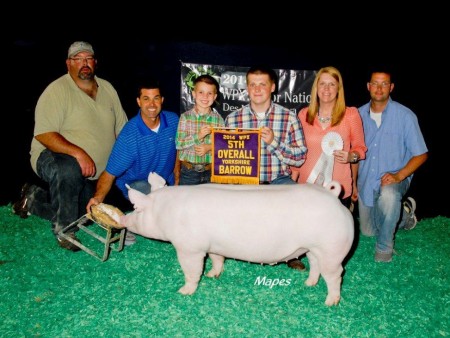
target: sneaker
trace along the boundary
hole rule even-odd
[[[403,207],[406,213],[407,213],[405,222],[403,228],[405,230],[410,230],[414,228],[418,222],[415,214],[416,206],[416,202],[412,197],[408,197],[404,203],[403,202]]]
[[[12,207],[13,213],[17,214],[19,216],[24,219],[26,219],[30,214],[27,207],[27,200],[28,202],[27,194],[29,191],[31,186],[29,183],[25,183],[21,188],[21,192],[20,199],[14,203]]]
[[[405,222],[405,224],[403,228],[405,230],[411,230],[415,228],[418,222],[417,218],[413,213]]]
[[[305,265],[298,259],[293,259],[287,262],[288,267],[292,268],[293,269],[300,271],[305,271],[306,269]]]
[[[393,254],[391,251],[390,253],[376,252],[375,255],[375,262],[385,262],[387,263],[392,261],[392,258]]]
[[[63,248],[71,251],[76,252],[81,250],[81,248],[74,244],[70,241],[69,240],[58,235],[56,238],[58,242],[58,245]],[[80,240],[76,237],[75,233],[67,233],[69,234],[65,234],[69,237],[81,244]]]
[[[416,202],[412,197],[408,197],[403,203],[403,206],[406,212],[414,214],[416,209]]]
[[[135,234],[127,230],[126,233],[124,244],[125,246],[129,246],[135,244],[136,242],[136,238]]]

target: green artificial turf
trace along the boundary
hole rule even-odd
[[[186,337],[450,337],[450,287],[449,283],[450,247],[449,237],[450,219],[443,217],[421,220],[415,229],[397,233],[396,254],[391,263],[374,263],[374,239],[356,236],[354,249],[345,266],[340,305],[328,308],[324,303],[327,291],[322,278],[316,287],[305,287],[307,273],[289,269],[286,264],[263,265],[227,259],[223,274],[217,279],[202,278],[196,293],[190,296],[182,296],[177,291],[185,282],[172,244],[137,236],[137,243],[119,252],[111,252],[108,260],[102,262],[83,251],[75,253],[59,248],[50,230],[50,223],[34,216],[22,219],[12,213],[10,205],[0,207],[0,337],[151,337],[155,336]],[[258,278],[291,280],[288,286],[272,286],[254,285]],[[207,259],[206,268],[211,265]],[[303,259],[308,268],[308,260]]]

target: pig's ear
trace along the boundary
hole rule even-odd
[[[154,172],[151,172],[148,177],[148,181],[151,187],[151,192],[153,192],[157,190],[166,186],[166,181],[161,176]]]
[[[147,195],[137,190],[132,188],[127,184],[126,185],[126,186],[128,190],[128,196],[136,211],[141,211],[144,209],[146,197]]]

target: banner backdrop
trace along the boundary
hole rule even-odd
[[[248,95],[246,87],[246,73],[249,67],[184,63],[182,61],[181,66],[181,95],[180,114],[192,108],[194,103],[191,93],[194,79],[200,75],[208,74],[216,78],[220,85],[220,92],[217,99],[218,103],[215,107],[224,119],[231,112],[238,109],[243,105],[248,104]],[[317,71],[313,70],[296,70],[274,69],[278,76],[278,84],[276,92],[273,96],[273,101],[298,113],[300,109],[309,104],[310,100],[310,91]]]

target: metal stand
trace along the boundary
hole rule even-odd
[[[123,249],[124,245],[126,228],[118,229],[113,227],[95,222],[89,225],[84,225],[91,220],[86,214],[59,231],[58,235],[63,238],[69,241],[80,248],[84,251],[103,262],[107,260],[111,250],[119,252]],[[73,232],[74,228],[77,228],[104,244],[104,249],[102,254],[98,253],[79,242],[68,236],[67,233]],[[87,227],[97,227],[102,230],[107,231],[104,237],[90,229]]]

